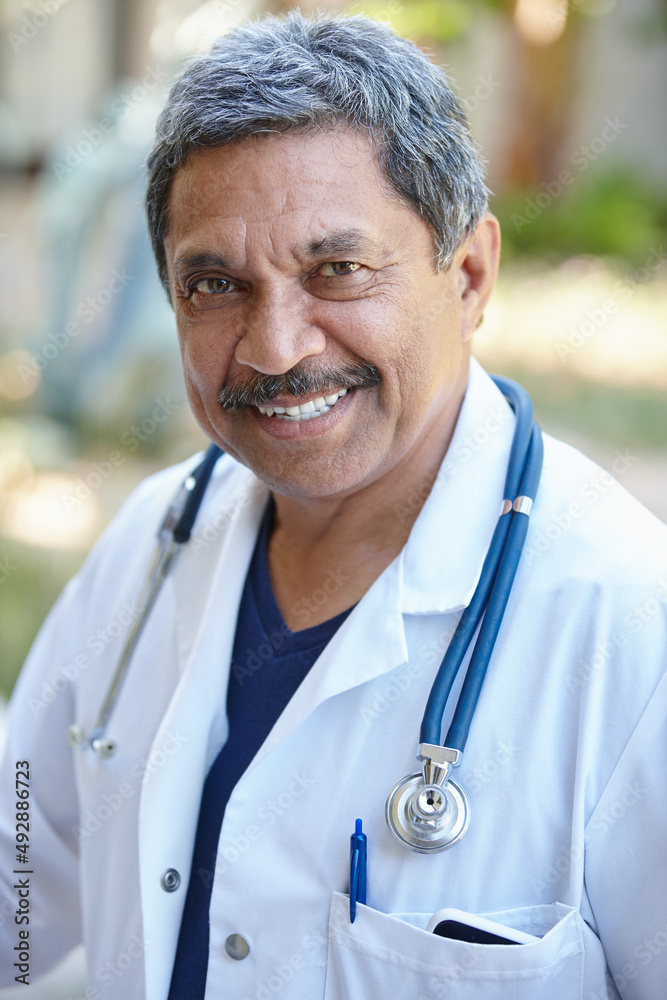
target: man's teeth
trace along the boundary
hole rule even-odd
[[[258,406],[259,412],[270,417],[275,415],[278,419],[297,421],[307,420],[318,417],[329,411],[336,402],[348,392],[346,387],[333,394],[325,397],[320,397],[297,406],[285,407]]]

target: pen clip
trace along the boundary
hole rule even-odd
[[[357,819],[355,825],[355,831],[350,840],[350,888],[349,892],[350,904],[350,922],[354,923],[356,916],[356,902],[366,903],[367,842],[366,836],[362,831],[362,819]]]
[[[350,869],[350,920],[352,924],[355,920],[356,916],[356,907],[358,887],[359,863],[359,850],[357,848],[351,852]]]

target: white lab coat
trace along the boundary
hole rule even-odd
[[[225,812],[212,895],[208,1000],[432,1000],[607,1000],[664,1000],[667,977],[667,905],[666,680],[667,530],[596,466],[568,447],[547,437],[544,473],[521,566],[456,779],[471,798],[471,828],[453,849],[431,857],[409,852],[393,841],[384,820],[385,798],[398,779],[415,770],[419,725],[430,685],[461,610],[470,599],[500,508],[513,419],[501,394],[476,363],[448,457],[402,552],[368,591],[312,668],[233,792]],[[246,469],[226,457],[219,462],[195,528],[148,621],[108,730],[120,749],[109,761],[67,744],[69,723],[91,726],[112,675],[152,553],[156,526],[190,463],[147,480],[127,503],[46,622],[14,694],[9,744],[0,778],[3,796],[13,786],[15,760],[31,760],[32,975],[49,966],[82,938],[87,946],[88,997],[166,999],[186,892],[202,783],[226,735],[225,698],[237,611],[267,493]],[[423,930],[431,914],[449,905],[541,936],[535,945],[472,945],[441,939]],[[349,838],[358,816],[368,835],[368,903],[351,926],[348,913]],[[13,801],[2,814],[2,876],[14,871]],[[3,956],[17,943],[11,873],[3,911]],[[233,932],[245,936],[251,951],[243,961],[228,957],[223,943]],[[395,516],[404,517],[421,484],[407,483]],[[335,583],[338,566],[324,567],[316,604]],[[160,884],[165,869],[180,872],[180,888],[167,893]],[[249,652],[248,669],[262,669],[262,648]]]

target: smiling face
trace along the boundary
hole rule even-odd
[[[435,273],[433,235],[428,225],[399,199],[377,164],[368,138],[341,128],[319,133],[262,135],[194,154],[175,176],[170,199],[170,227],[165,245],[188,397],[195,416],[206,434],[246,465],[275,492],[294,497],[345,497],[381,479],[414,472],[419,456],[435,449],[444,454],[467,383],[468,344],[496,276],[487,218],[484,231],[459,250],[449,271]]]

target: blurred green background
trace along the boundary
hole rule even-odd
[[[0,129],[3,139],[0,168],[0,693],[8,695],[33,636],[60,589],[130,490],[145,474],[197,451],[204,442],[185,405],[171,312],[155,277],[142,211],[143,162],[166,86],[186,55],[207,49],[215,36],[263,10],[280,13],[294,5],[254,0],[200,3],[195,0],[6,0],[1,4]],[[477,354],[487,367],[519,378],[533,394],[543,427],[579,445],[606,467],[619,449],[630,449],[633,459],[622,481],[659,516],[667,519],[667,341],[663,318],[667,302],[665,252],[667,146],[664,123],[666,8],[659,0],[389,0],[377,3],[301,3],[301,8],[361,11],[393,24],[450,69],[487,161],[493,208],[503,224],[504,254],[499,288],[477,339]]]

